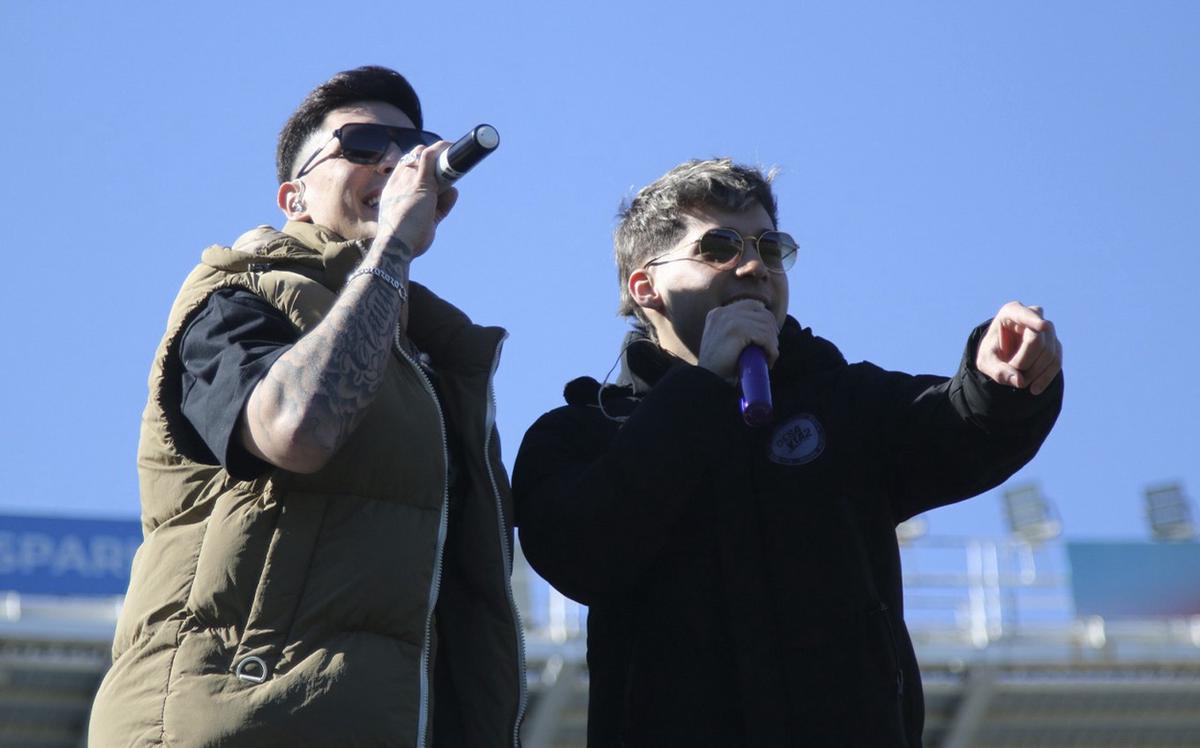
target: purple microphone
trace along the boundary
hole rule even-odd
[[[748,345],[741,353],[738,360],[742,393],[741,410],[744,421],[748,426],[757,427],[767,425],[772,419],[773,410],[770,383],[766,359],[763,349],[756,345]]]

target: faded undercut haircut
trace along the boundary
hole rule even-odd
[[[280,132],[277,144],[276,160],[277,176],[280,184],[290,181],[302,148],[312,134],[321,128],[329,112],[353,104],[365,102],[381,102],[393,105],[407,115],[417,129],[424,128],[420,102],[411,84],[399,72],[380,66],[364,66],[354,69],[340,72],[315,88],[291,115]]]
[[[619,315],[634,317],[643,325],[649,327],[647,319],[628,291],[627,282],[632,273],[653,257],[669,250],[683,235],[685,228],[682,215],[707,209],[735,213],[748,209],[756,202],[764,208],[774,226],[778,227],[776,199],[770,187],[777,170],[773,169],[764,174],[760,169],[734,163],[728,158],[688,161],[675,167],[658,179],[640,190],[633,199],[623,202],[618,214],[619,223],[614,233],[614,251],[620,287]]]

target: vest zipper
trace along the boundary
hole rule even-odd
[[[513,748],[520,748],[519,728],[527,706],[527,691],[525,679],[525,638],[519,612],[513,596],[511,585],[512,565],[502,500],[491,462],[489,447],[494,428],[496,412],[496,403],[493,385],[494,377],[498,367],[501,348],[507,337],[506,333],[498,343],[494,352],[487,385],[488,399],[485,423],[484,460],[496,505],[499,536],[505,566],[504,587],[517,635],[518,676],[519,696],[518,710],[512,733]]]
[[[440,589],[444,548],[448,527],[448,473],[449,457],[444,414],[432,384],[418,363],[409,357],[402,344],[399,325],[395,331],[394,341],[396,350],[418,373],[427,391],[433,400],[438,414],[442,441],[444,470],[442,502],[440,512],[436,549],[420,658],[419,708],[416,746],[426,748],[429,725],[431,665],[430,655],[433,618]]]

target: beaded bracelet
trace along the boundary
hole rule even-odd
[[[402,303],[407,305],[408,299],[406,290],[401,282],[391,275],[376,267],[360,267],[349,276],[347,282],[361,275],[370,275],[381,279],[394,288],[400,297]]]

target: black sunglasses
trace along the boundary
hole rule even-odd
[[[788,233],[772,230],[764,231],[757,237],[742,237],[736,230],[729,228],[715,228],[707,231],[699,238],[689,243],[697,248],[691,256],[668,258],[670,252],[659,255],[646,262],[642,268],[682,260],[700,261],[719,270],[728,270],[739,264],[747,240],[753,242],[764,266],[771,272],[784,273],[794,265],[798,248],[796,241]]]
[[[402,153],[406,153],[417,145],[432,145],[441,139],[437,134],[419,129],[393,126],[374,123],[348,123],[334,131],[331,139],[338,139],[341,151],[330,158],[342,157],[354,164],[375,164],[380,162],[386,153],[390,144],[394,142]],[[309,157],[293,179],[298,179],[306,174],[316,158],[328,146],[328,141]]]

